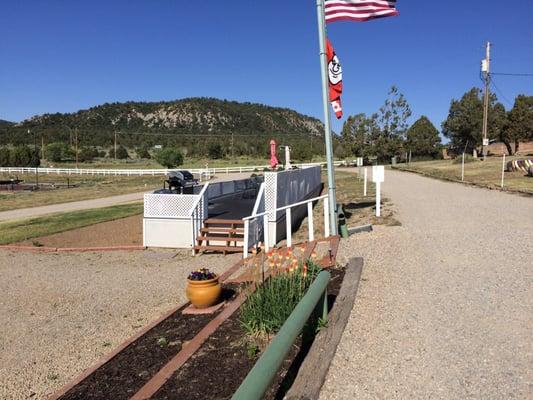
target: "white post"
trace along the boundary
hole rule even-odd
[[[249,240],[249,220],[245,220],[244,223],[244,233],[243,252],[243,257],[245,260],[248,256]]]
[[[324,209],[324,223],[325,233],[325,237],[329,237],[330,236],[329,217],[329,198],[327,197],[325,198],[324,199],[324,205],[323,203]]]
[[[462,165],[461,180],[464,181],[464,168],[465,158],[465,154],[463,151],[462,158]]]
[[[502,168],[501,183],[501,188],[505,187],[504,186],[504,180],[505,166],[505,162],[506,156],[507,155],[503,154]]]
[[[367,169],[365,166],[364,171],[364,196],[367,196],[367,179],[368,173],[367,174]]]
[[[380,217],[381,215],[380,209],[381,195],[380,190],[381,182],[379,181],[377,182],[376,183],[376,217]]]
[[[265,252],[268,252],[270,248],[269,243],[269,229],[268,214],[266,214],[263,216],[263,220],[264,230],[263,228],[264,236]]]
[[[291,209],[287,207],[286,212],[286,243],[288,248],[292,247],[292,228],[291,213]]]
[[[314,239],[314,230],[313,217],[313,213],[312,202],[308,202],[307,204],[308,212],[308,225],[309,237],[309,241],[313,241]]]

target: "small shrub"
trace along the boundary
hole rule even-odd
[[[183,164],[183,154],[177,150],[173,148],[165,148],[165,149],[158,151],[154,157],[157,162],[163,166],[167,168],[174,168],[178,166]]]
[[[129,155],[127,149],[123,146],[119,146],[117,149],[116,154],[116,158],[119,159],[125,159],[129,158]]]
[[[11,163],[11,150],[7,147],[4,147],[0,148],[0,167],[7,167],[12,166]]]
[[[136,149],[136,153],[138,158],[143,159],[150,159],[151,157],[151,156],[147,148],[145,147],[141,147]]]
[[[216,143],[217,144],[211,144],[208,148],[208,150],[209,158],[214,159],[219,159],[223,158],[224,152],[222,147],[220,144]]]
[[[273,275],[265,282],[253,293],[248,298],[241,309],[240,320],[242,326],[248,336],[255,337],[262,337],[272,335],[278,332],[281,327],[292,312],[298,303],[303,297],[322,268],[311,261],[301,263],[291,271],[283,272]]]

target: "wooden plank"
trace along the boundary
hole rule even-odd
[[[353,258],[349,260],[342,285],[333,307],[328,316],[328,327],[321,330],[315,339],[308,354],[302,364],[292,386],[284,398],[287,400],[305,400],[318,399],[324,382],[335,354],[354,304],[363,265],[363,258]]]
[[[209,218],[204,221],[204,224],[208,225],[209,224],[225,224],[232,225],[230,224],[240,225],[244,225],[244,221],[239,219],[223,219]]]

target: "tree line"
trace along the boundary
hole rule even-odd
[[[362,157],[383,162],[389,162],[393,156],[404,157],[408,152],[418,159],[441,158],[443,146],[438,130],[426,116],[422,116],[409,126],[408,121],[412,113],[410,106],[401,92],[394,85],[390,90],[383,106],[375,113],[369,116],[362,113],[349,116],[343,125],[342,131],[336,147],[336,155],[343,157]],[[452,99],[447,118],[441,125],[443,136],[449,139],[447,146],[449,154],[459,154],[465,151],[471,153],[482,146],[483,102],[482,91],[473,87],[458,100]],[[489,102],[488,117],[488,138],[492,141],[502,141],[510,154],[517,152],[521,141],[533,140],[533,97],[521,94],[516,97],[512,108],[508,111],[499,103],[495,94],[491,94]]]
[[[483,107],[483,100],[482,91],[478,88],[472,88],[458,100],[452,99],[448,116],[442,125],[442,134],[450,140],[449,147],[453,153],[458,154],[464,151],[471,153],[482,145]],[[522,94],[516,96],[512,109],[508,111],[498,100],[496,94],[491,94],[489,99],[488,116],[488,126],[487,137],[492,141],[504,142],[509,154],[519,151],[519,143],[524,141],[533,140],[533,97]],[[513,150],[511,143],[515,145]]]

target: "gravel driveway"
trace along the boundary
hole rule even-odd
[[[533,199],[429,179],[413,174],[387,171],[384,191],[397,207],[397,218],[404,224],[399,227],[377,227],[373,233],[355,235],[342,242],[339,254],[340,262],[352,256],[364,256],[365,262],[362,279],[354,308],[321,393],[321,399],[520,399],[533,399]]]
[[[141,252],[118,252],[69,254],[0,252],[0,399],[45,399],[47,395],[77,375],[145,325],[173,307],[185,301],[184,288],[188,272],[203,265],[218,272],[228,269],[241,255],[223,256],[212,255],[190,256],[190,252],[150,251]]]

